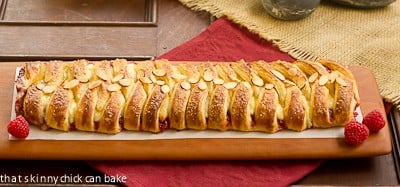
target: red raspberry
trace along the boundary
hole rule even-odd
[[[7,129],[8,127],[8,132],[13,136],[17,138],[26,138],[29,134],[29,129],[30,131],[29,124],[25,119],[23,116],[18,116],[13,120],[9,122]]]
[[[375,109],[369,113],[363,118],[363,122],[362,123],[366,125],[371,132],[376,132],[383,128],[384,127],[386,123],[383,115],[382,114],[382,113]]]
[[[354,120],[352,120],[346,124],[344,131],[345,139],[346,143],[353,146],[361,144],[362,142],[368,138],[369,134],[369,129],[364,125]]]

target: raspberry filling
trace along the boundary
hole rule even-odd
[[[124,119],[122,115],[120,115],[119,118],[118,122],[121,129],[124,129]]]
[[[278,119],[277,123],[278,121],[278,129],[281,130],[286,129],[287,128],[285,124],[284,120],[280,119]]]
[[[165,121],[161,122],[160,120],[159,125],[160,132],[161,131],[163,131],[168,129],[169,127],[169,125],[166,119]]]
[[[329,109],[328,111],[331,123],[333,120],[334,122],[334,114],[333,109]]]
[[[354,111],[353,114],[354,118],[355,118],[359,115],[357,111]]]
[[[75,124],[74,123],[69,126],[69,131],[73,131],[77,130]]]

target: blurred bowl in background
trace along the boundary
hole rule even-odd
[[[397,0],[331,0],[331,1],[339,4],[346,5],[353,7],[362,8],[376,8],[388,6],[390,4],[396,1]]]
[[[263,6],[270,15],[278,19],[287,20],[296,20],[301,19],[307,16],[313,12],[319,4],[321,0],[261,0]]]

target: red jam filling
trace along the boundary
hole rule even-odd
[[[278,129],[281,130],[286,129],[287,128],[285,124],[284,120],[278,119],[277,123],[278,121]]]
[[[163,131],[168,129],[169,127],[169,125],[167,121],[166,120],[162,122],[159,122],[159,127],[160,131]]]
[[[359,115],[357,111],[354,111],[353,114],[354,118],[355,118]]]
[[[94,128],[96,132],[99,128],[99,122],[95,122],[94,124]]]
[[[69,127],[69,131],[73,131],[77,130],[75,124],[71,124]]]
[[[330,121],[334,121],[334,116],[333,109],[329,109],[328,111],[329,113]]]
[[[119,121],[119,125],[121,129],[124,129],[124,119],[122,115],[120,115],[119,118],[118,123]]]

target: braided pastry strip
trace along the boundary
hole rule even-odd
[[[344,67],[332,61],[322,60],[317,62],[299,61],[292,63],[281,61],[269,62],[259,61],[247,63],[243,61],[221,63],[203,62],[199,63],[187,62],[172,63],[166,60],[131,62],[121,59],[94,62],[83,60],[68,62],[57,61],[28,63],[22,68],[16,81],[17,95],[15,108],[17,115],[23,115],[30,124],[39,126],[43,129],[51,128],[66,131],[76,130],[115,134],[122,130],[145,131],[157,133],[169,128],[179,130],[189,129],[202,130],[206,129],[248,131],[259,131],[273,133],[283,129],[302,131],[308,128],[326,128],[343,125],[353,118],[353,111],[360,103],[356,82],[351,72]]]

